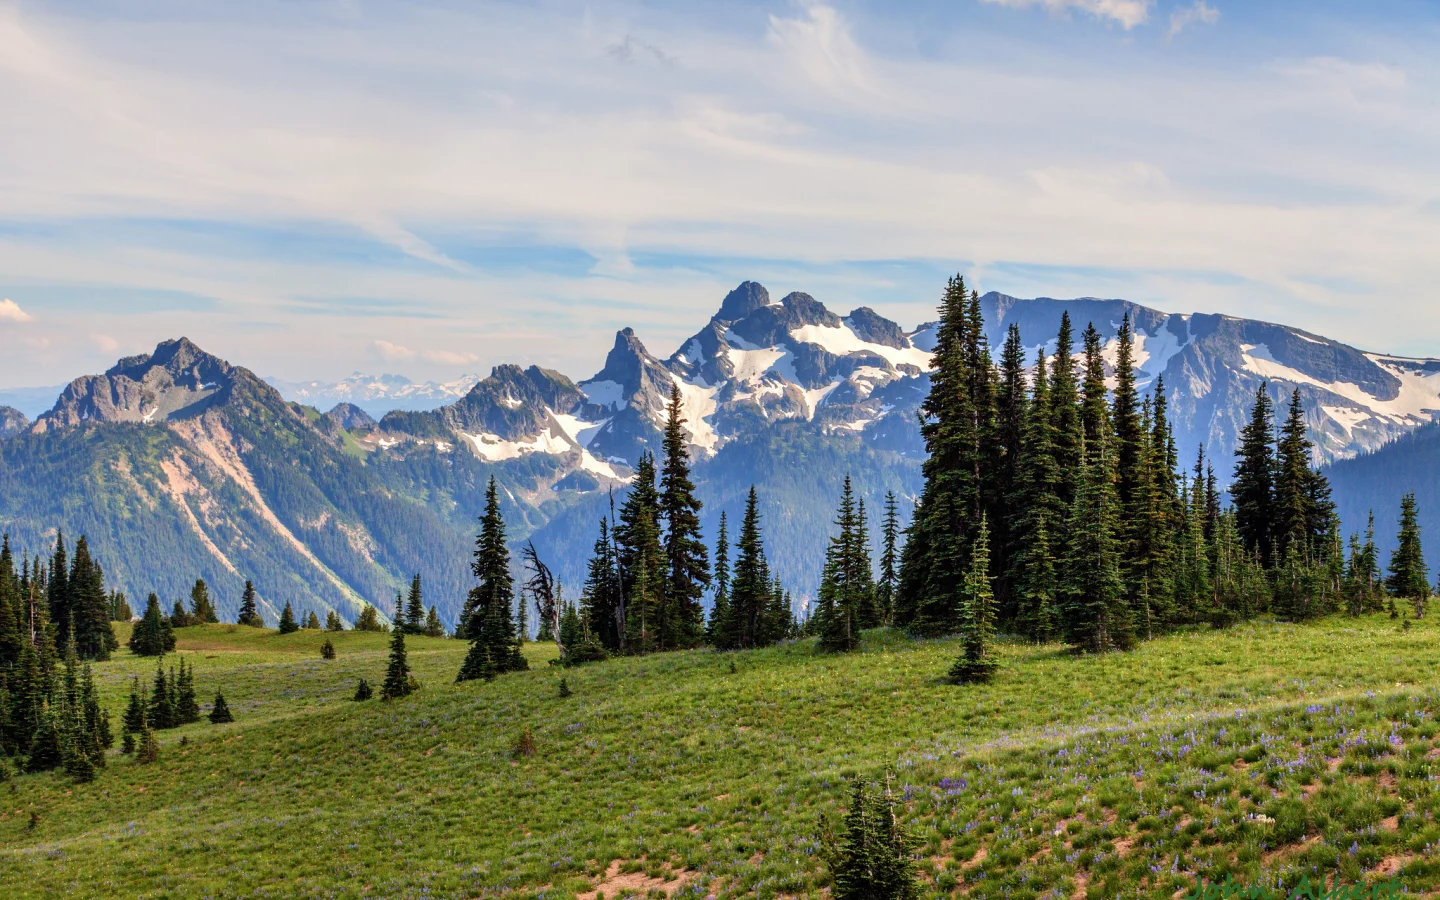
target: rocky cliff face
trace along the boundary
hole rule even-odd
[[[29,426],[29,421],[20,411],[10,407],[0,406],[0,440],[5,440],[26,430]]]

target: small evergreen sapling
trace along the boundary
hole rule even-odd
[[[229,709],[222,692],[217,690],[213,706],[208,718],[212,724],[218,724],[229,723],[234,721],[233,715]]]
[[[142,734],[138,751],[136,755],[137,764],[150,764],[159,760],[159,745],[154,733],[147,727]]]
[[[572,696],[573,692],[569,686],[566,678],[562,677],[559,684],[558,696],[561,698],[567,698]]]
[[[371,699],[373,695],[373,690],[367,680],[362,677],[357,684],[356,690],[352,699],[355,701],[365,701]]]
[[[316,612],[311,610],[306,618],[304,626],[305,630],[320,630],[321,626]]]
[[[410,676],[405,646],[405,631],[398,623],[392,630],[391,637],[389,659],[385,681],[382,687],[381,696],[385,701],[409,695],[414,689],[414,683]]]
[[[537,744],[531,728],[528,724],[523,727],[521,734],[516,739],[511,748],[511,756],[517,759],[531,757],[537,752]]]
[[[336,652],[333,643],[327,638],[321,646],[320,651],[322,659],[328,660],[332,660],[336,659]]]

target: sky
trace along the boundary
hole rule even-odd
[[[1172,312],[1217,312],[1283,322],[1376,351],[1440,357],[1440,10],[1440,1],[1012,0],[701,2],[199,2],[0,2],[0,387],[59,384],[179,335],[264,376],[331,379],[359,370],[438,380],[508,362],[550,366],[582,379],[599,369],[616,330],[629,325],[661,357],[702,326],[737,282],[758,279],[774,296],[804,290],[842,313],[865,304],[910,328],[931,317],[948,274],[1016,296],[1119,296]]]

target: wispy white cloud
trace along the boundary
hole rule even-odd
[[[433,363],[444,365],[467,365],[479,361],[479,356],[473,353],[452,351],[436,349],[428,349],[421,352],[423,358]]]
[[[33,316],[25,311],[10,298],[0,299],[0,321],[16,323],[25,323],[33,321]]]
[[[109,335],[101,333],[93,333],[89,335],[90,342],[97,350],[103,354],[112,354],[119,349],[119,341],[113,337]]]
[[[407,360],[415,358],[415,352],[409,348],[386,340],[374,340],[371,345],[373,352],[382,360],[390,362]]]
[[[1155,0],[982,0],[985,2],[1015,8],[1041,7],[1055,14],[1063,14],[1073,11],[1089,15],[1098,19],[1111,21],[1128,30],[1145,23]]]
[[[1192,24],[1216,24],[1220,19],[1220,11],[1203,0],[1196,0],[1191,6],[1178,7],[1172,10],[1166,36],[1167,40],[1172,39]]]

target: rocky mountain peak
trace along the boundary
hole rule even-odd
[[[771,304],[769,293],[764,286],[752,281],[746,281],[733,290],[725,297],[719,310],[712,321],[734,322],[743,319],[756,310]]]
[[[0,440],[4,440],[24,431],[29,425],[29,421],[20,411],[8,406],[0,406]]]

